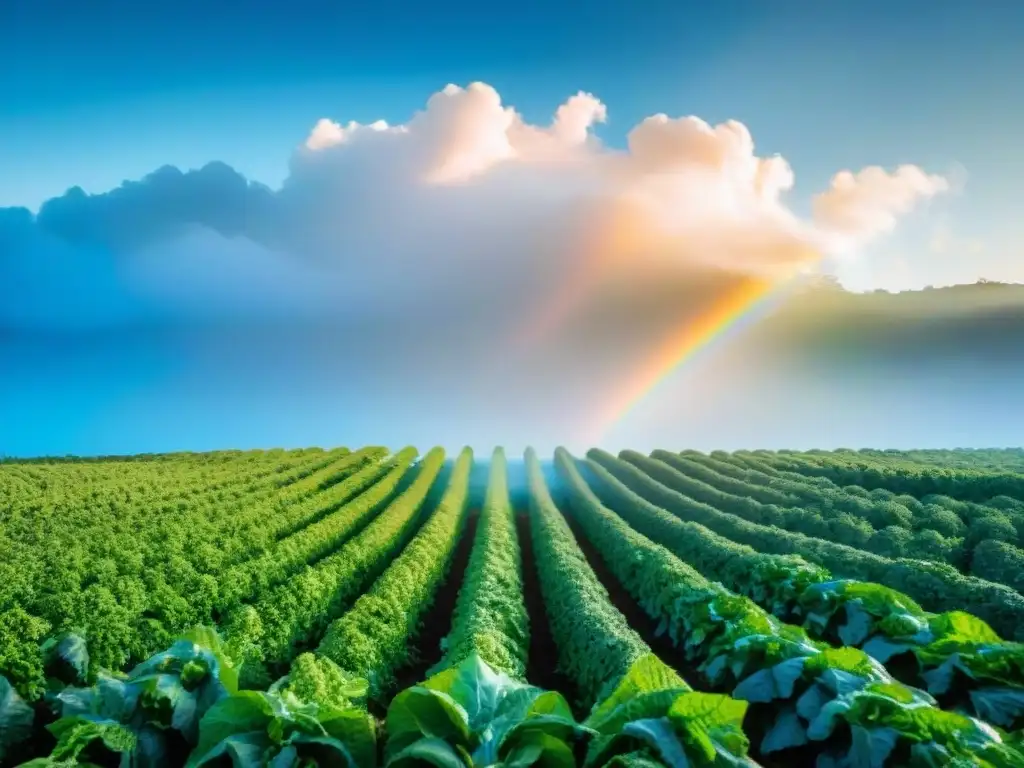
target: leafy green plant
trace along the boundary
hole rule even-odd
[[[344,708],[355,705],[364,706],[369,690],[369,684],[366,679],[355,676],[344,670],[328,658],[317,656],[311,653],[304,653],[294,660],[288,674],[277,681],[270,688],[271,692],[279,693],[290,692],[302,701],[338,708]]]
[[[493,453],[485,500],[480,516],[471,554],[455,607],[451,630],[442,643],[444,658],[427,674],[432,674],[466,659],[475,651],[492,667],[517,679],[524,679],[529,639],[529,622],[523,597],[522,559],[508,487],[507,464],[504,451],[497,447]]]
[[[434,765],[440,768],[502,766],[525,768],[532,765],[572,768],[576,763],[577,744],[585,744],[593,732],[576,722],[568,704],[560,694],[523,683],[493,669],[475,651],[456,666],[443,670],[427,680],[398,694],[388,708],[386,719],[388,738],[385,755],[388,766]]]
[[[801,563],[790,563],[791,556],[758,552],[716,535],[697,523],[681,520],[636,495],[605,467],[619,465],[625,478],[636,477],[637,469],[594,450],[586,468],[596,480],[597,491],[638,531],[657,540],[707,576],[743,591],[761,606],[780,616],[801,620],[814,638],[861,648],[885,664],[894,677],[907,684],[928,689],[943,706],[954,706],[1005,728],[1018,728],[1022,725],[1020,693],[1024,691],[1024,677],[1021,673],[1022,644],[1002,640],[984,621],[960,611],[932,615],[904,593],[882,585],[863,581],[832,579],[825,569],[809,578],[786,579],[787,568],[800,575]]]
[[[239,691],[216,702],[206,713],[199,726],[198,744],[186,764],[187,768],[198,768],[227,761],[237,768],[256,768],[269,765],[279,768],[320,765],[348,768],[375,768],[377,754],[375,728],[372,718],[359,708],[345,708],[300,701],[293,693]]]
[[[34,713],[31,707],[24,701],[11,684],[5,677],[0,676],[0,762],[2,762],[9,749],[30,737],[34,720]]]
[[[456,459],[445,491],[433,512],[408,545],[364,594],[359,597],[352,608],[329,626],[316,650],[317,655],[331,660],[350,673],[368,680],[374,697],[390,694],[396,671],[410,660],[410,640],[415,637],[421,619],[429,609],[450,565],[452,553],[463,531],[473,457],[472,451],[466,447]]]
[[[310,497],[304,504],[311,509],[306,514],[314,515],[313,510],[328,509],[330,513],[276,542],[261,555],[233,566],[222,574],[218,590],[218,606],[222,609],[235,606],[251,595],[264,593],[310,562],[332,551],[363,526],[398,487],[418,454],[414,448],[408,446],[385,462],[370,464],[323,492]]]
[[[155,729],[135,731],[113,719],[71,716],[47,726],[57,739],[57,743],[49,756],[34,759],[22,764],[20,768],[63,768],[73,766],[94,766],[98,762],[109,763],[109,756],[118,756],[120,764],[133,764],[143,766],[156,766],[166,759],[167,754]]]
[[[915,717],[934,720],[943,714],[932,696],[897,683],[877,659],[854,647],[834,648],[810,639],[801,627],[785,625],[745,597],[728,593],[676,559],[669,551],[636,533],[598,500],[585,484],[569,454],[560,448],[556,453],[556,466],[567,487],[572,512],[583,530],[618,577],[689,658],[701,661],[700,670],[714,690],[731,690],[732,697],[759,706],[772,717],[759,745],[762,755],[812,744],[836,758],[838,765],[883,765],[892,749],[923,749],[920,725],[904,711],[913,708]],[[959,756],[1004,749],[1001,736],[987,724],[959,714],[961,728],[928,731],[935,748]],[[889,697],[885,717],[873,722],[858,703],[877,695]],[[855,589],[850,592],[877,614],[881,609],[871,598],[888,596],[885,590]],[[1008,748],[1014,759],[1024,760],[1024,756]],[[821,722],[822,713],[830,713],[828,723]],[[964,742],[967,729],[973,735]]]
[[[595,448],[586,455],[648,501],[686,521],[698,523],[738,544],[745,544],[763,554],[796,555],[836,573],[900,589],[928,610],[967,610],[985,620],[1006,637],[1024,637],[1024,597],[1004,586],[961,574],[949,565],[918,560],[886,558],[826,539],[795,533],[747,519],[739,508],[730,514],[680,493],[668,485],[681,474],[665,464],[631,452],[628,463]]]
[[[943,705],[973,713],[984,720],[1004,728],[1015,729],[1024,725],[1024,644],[1004,641],[983,621],[965,612],[927,613],[899,592],[878,585],[849,581],[837,581],[817,585],[807,590],[801,599],[808,626],[825,636],[831,633],[843,644],[860,648],[882,663],[904,671],[903,681],[924,687]],[[908,674],[906,666],[896,664],[906,654],[915,661]]]
[[[414,534],[425,500],[444,463],[444,449],[434,448],[424,456],[414,480],[358,534],[334,552],[262,594],[252,603],[231,612],[225,624],[225,633],[230,645],[244,661],[248,674],[264,665],[278,674],[286,672],[289,662],[308,646],[311,639],[325,630],[388,565]]]
[[[44,640],[40,648],[49,690],[59,689],[67,685],[83,684],[88,681],[90,672],[90,658],[84,633],[74,632],[64,632]]]
[[[196,744],[199,736],[199,724],[205,713],[220,700],[238,690],[238,673],[215,630],[200,627],[188,632],[165,651],[157,654],[122,676],[100,672],[94,685],[87,687],[69,687],[51,697],[51,703],[60,718],[46,728],[57,738],[57,745],[50,756],[51,760],[79,759],[84,752],[108,751],[129,754],[132,760],[155,764],[172,760],[173,756],[187,753],[188,747]],[[80,661],[84,653],[76,643],[64,643],[67,655]]]
[[[592,707],[585,724],[600,735],[588,757],[588,765],[600,766],[618,756],[644,748],[650,757],[670,766],[725,764],[745,765],[748,742],[741,729],[746,705],[726,697],[697,694],[677,673],[656,657],[611,603],[548,490],[535,453],[528,451],[526,460],[530,494],[531,523],[545,608],[559,652],[559,662],[580,688],[583,703]],[[672,605],[672,609],[659,614],[664,632],[682,629],[675,619],[724,592],[709,585],[675,558],[679,573],[693,574],[705,589],[688,595],[685,585],[673,591],[670,580],[681,586],[672,568],[666,581],[656,577],[666,560],[658,555],[673,557],[665,549],[647,542],[649,546],[630,551],[605,549],[603,557],[633,586],[638,586],[638,600],[647,607]],[[612,524],[603,542],[611,542],[626,525],[606,510],[606,520]],[[555,457],[560,474],[571,457],[560,448]],[[580,488],[569,476],[569,495]],[[646,541],[633,532],[634,539],[622,539],[631,544]],[[684,631],[674,637],[679,642],[687,635]]]
[[[650,654],[637,660],[608,698],[596,706],[584,724],[597,733],[586,759],[586,766],[600,767],[619,764],[638,752],[645,755],[644,759],[656,765],[681,766],[702,766],[719,765],[752,766],[757,764],[745,756],[750,745],[742,726],[748,703],[723,695],[694,692],[654,655]]]

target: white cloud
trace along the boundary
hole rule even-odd
[[[815,219],[825,230],[848,239],[850,243],[861,245],[880,235],[895,229],[899,216],[908,212],[920,200],[949,190],[950,183],[941,176],[927,174],[915,165],[901,165],[893,174],[878,166],[870,166],[855,174],[849,171],[841,171],[833,177],[829,190],[815,197],[813,208]]]
[[[435,189],[434,193],[419,193],[419,201],[435,215],[445,216],[443,199],[454,205],[456,197],[436,188],[471,183],[475,194],[491,200],[510,220],[535,204],[542,186],[546,205],[557,199],[564,220],[573,217],[580,240],[593,241],[592,229],[603,229],[628,219],[629,233],[608,233],[620,254],[602,254],[610,262],[615,255],[632,260],[648,257],[651,264],[686,266],[700,263],[733,269],[758,271],[784,269],[840,251],[848,253],[894,228],[899,216],[908,212],[916,201],[948,189],[948,181],[908,165],[890,172],[878,167],[836,173],[830,189],[815,197],[813,221],[800,220],[783,200],[794,184],[794,172],[781,156],[759,157],[748,127],[734,120],[713,126],[694,116],[675,118],[660,114],[647,118],[628,132],[626,152],[603,147],[589,131],[608,117],[606,107],[593,95],[581,92],[560,105],[550,126],[528,125],[490,86],[475,82],[466,88],[450,85],[427,100],[426,108],[401,127],[341,125],[322,120],[314,127],[305,147],[321,151],[303,158],[308,164],[340,164],[332,153],[348,155],[346,168],[359,163],[367,172],[366,182]],[[389,133],[387,140],[360,146],[347,138],[365,130]],[[391,211],[396,224],[417,219],[418,211],[396,205]],[[476,244],[484,252],[490,247],[486,240]],[[407,256],[416,259],[415,246]]]
[[[487,84],[444,87],[404,124],[318,121],[292,156],[289,177],[277,192],[249,184],[223,164],[184,174],[169,168],[104,195],[69,194],[46,205],[33,225],[52,240],[115,260],[125,304],[150,303],[195,309],[235,290],[228,305],[235,314],[286,314],[297,306],[325,311],[341,306],[367,313],[462,311],[520,315],[536,309],[537,297],[572,273],[589,275],[596,291],[604,283],[641,283],[704,265],[753,272],[786,271],[837,251],[847,252],[892,229],[916,201],[947,189],[948,183],[913,166],[836,173],[830,189],[817,196],[811,221],[795,215],[784,198],[794,185],[794,172],[784,157],[759,157],[749,129],[735,120],[712,126],[696,117],[649,116],[628,132],[626,149],[604,147],[591,130],[608,117],[606,106],[592,94],[579,92],[556,109],[548,125],[529,124]],[[43,256],[11,253],[0,257],[0,279],[8,261]],[[41,301],[60,292],[36,285]],[[36,272],[60,281],[60,271],[40,268]],[[40,239],[18,235],[23,245]],[[109,280],[103,300],[111,304]]]

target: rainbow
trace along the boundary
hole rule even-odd
[[[821,260],[821,253],[807,251],[799,267],[790,274],[773,279],[752,277],[741,278],[697,317],[689,318],[659,343],[646,361],[615,390],[586,429],[589,445],[598,443],[641,402],[678,368],[694,359],[699,352],[767,315],[787,293],[787,289],[806,268]],[[525,326],[519,328],[512,345],[521,350],[535,345],[565,323],[571,314],[587,301],[599,284],[618,268],[629,268],[635,255],[653,247],[665,245],[652,230],[650,220],[639,206],[614,201],[593,218],[601,222],[597,228],[585,230],[575,268],[539,311],[532,313]]]
[[[720,297],[705,311],[696,318],[689,319],[660,343],[644,364],[615,391],[589,430],[592,442],[598,442],[677,369],[691,360],[714,342],[721,340],[764,317],[785,297],[787,288],[794,282],[796,275],[775,281],[746,277]]]

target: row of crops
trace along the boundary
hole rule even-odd
[[[1017,474],[1015,452],[621,452],[557,450],[551,462],[528,450],[520,467],[499,449],[490,456],[371,448],[160,455],[127,459],[0,462],[0,765],[547,766],[1023,766],[1024,758],[1024,474]]]

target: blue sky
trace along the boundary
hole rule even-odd
[[[13,0],[0,9],[0,62],[4,76],[0,141],[0,203],[34,205],[76,183],[98,192],[166,163],[190,167],[220,159],[271,185],[283,179],[288,151],[324,113],[346,119],[401,121],[446,82],[488,81],[529,118],[545,118],[567,93],[591,90],[610,106],[613,121],[601,131],[613,142],[642,117],[657,112],[700,115],[712,123],[732,116],[749,123],[763,151],[784,153],[815,187],[837,167],[911,160],[925,166],[967,165],[982,178],[1021,169],[1021,152],[1013,151],[1023,118],[1018,76],[1024,69],[1024,7],[1016,3],[990,3],[983,9],[956,0],[887,2],[875,0],[808,5],[804,0],[628,3],[599,0],[582,5],[525,0],[513,4],[388,2],[356,8],[342,2],[252,2],[241,13],[235,3],[200,2],[150,3]]]
[[[848,287],[900,289],[992,278],[1024,281],[1024,224],[1019,211],[1023,150],[1024,3],[935,0],[645,2],[381,3],[285,2],[11,0],[0,4],[0,421],[0,453],[85,452],[279,444],[400,442],[404,439],[495,442],[504,434],[550,446],[566,439],[628,367],[597,350],[547,349],[506,380],[490,358],[507,359],[499,334],[517,289],[531,296],[558,272],[537,251],[522,275],[510,270],[497,296],[479,293],[480,321],[457,322],[452,280],[470,287],[485,267],[455,260],[429,290],[432,266],[425,262],[357,272],[327,323],[343,329],[276,361],[262,353],[262,329],[324,300],[316,271],[300,260],[281,261],[281,243],[319,253],[330,236],[381,247],[356,254],[360,267],[404,252],[388,230],[351,234],[375,167],[345,160],[336,167],[356,180],[348,189],[310,171],[289,198],[246,189],[234,171],[278,189],[316,120],[404,123],[447,83],[487,82],[531,124],[547,126],[555,109],[578,90],[594,93],[608,108],[608,119],[591,130],[610,147],[624,147],[627,132],[651,114],[696,115],[713,124],[735,118],[750,128],[760,157],[780,153],[792,165],[797,181],[786,202],[802,216],[838,170],[911,163],[948,179],[953,188],[902,217],[896,231],[838,268]],[[787,379],[776,390],[790,393],[778,419],[732,433],[718,431],[711,407],[701,440],[728,433],[737,445],[771,445],[770,437],[810,445],[815,412]],[[661,445],[695,416],[677,407],[681,391],[665,385],[623,429],[633,444]],[[243,344],[178,328],[159,341],[117,331],[119,322],[203,322],[220,312],[264,323],[243,331]],[[908,383],[899,403],[920,443],[943,444],[994,413],[981,405],[943,432]],[[861,394],[843,442],[896,441],[892,426],[860,417]],[[403,329],[450,312],[448,344],[403,342]],[[227,165],[186,177],[165,174],[118,197],[98,195],[164,166],[196,170],[213,160]],[[658,328],[638,320],[630,359],[638,365]],[[835,382],[812,384],[819,410],[843,402]],[[96,196],[62,198],[37,220],[11,208],[37,210],[75,185]],[[510,248],[524,228],[521,220],[483,235]],[[311,228],[294,214],[312,201],[318,212]],[[1007,424],[994,420],[983,441],[999,440]],[[338,232],[329,227],[343,210],[357,211]],[[721,406],[731,413],[751,394],[743,391]],[[466,256],[490,250],[465,235]],[[406,276],[405,295],[387,281],[398,272]],[[482,388],[504,381],[509,389],[492,397]],[[787,407],[793,409],[793,429],[783,429]],[[248,227],[236,238],[239,209]]]
[[[793,205],[799,208],[839,168],[912,162],[936,172],[966,174],[965,192],[941,204],[941,230],[962,244],[985,239],[986,264],[1019,257],[1020,228],[1013,207],[1024,165],[1018,137],[1024,133],[1024,102],[1018,84],[1024,68],[1024,4],[1008,2],[980,6],[955,0],[808,4],[805,0],[696,2],[622,2],[556,3],[528,0],[511,4],[394,2],[354,5],[338,2],[252,2],[244,10],[227,2],[136,3],[14,0],[0,7],[0,205],[36,206],[75,184],[99,193],[168,163],[187,169],[218,159],[273,187],[285,178],[289,154],[318,118],[403,121],[446,82],[487,81],[529,119],[544,120],[561,100],[580,89],[592,91],[609,106],[610,120],[596,132],[611,144],[622,142],[625,131],[650,113],[695,114],[713,122],[735,117],[750,126],[761,154],[781,152],[798,173]],[[884,247],[915,264],[938,219],[934,216],[925,229],[908,229],[915,238],[893,239]],[[943,274],[959,277],[965,268],[952,263]],[[899,265],[882,272],[898,283]]]

